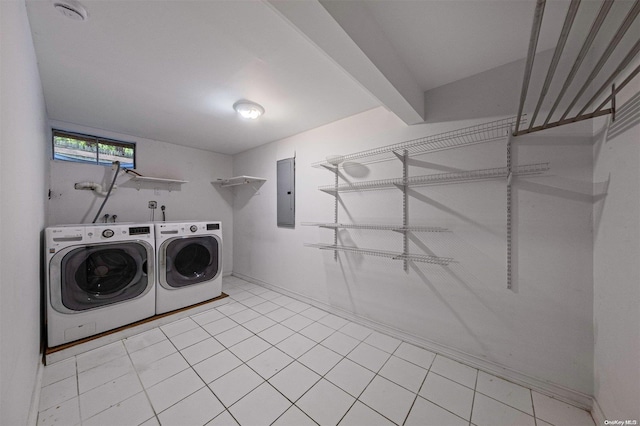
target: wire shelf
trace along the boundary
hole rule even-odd
[[[487,142],[506,137],[517,121],[516,116],[491,122],[481,124],[399,143],[341,156],[339,162],[342,163],[367,158],[367,162],[373,162],[388,159],[396,158],[396,154],[401,155],[406,151],[409,155],[413,155],[450,149]],[[312,167],[333,169],[338,167],[338,161],[331,161],[324,160],[312,164]],[[523,116],[521,123],[527,122]]]
[[[441,265],[446,266],[450,263],[454,262],[454,258],[441,257],[418,254],[406,254],[395,252],[377,250],[355,247],[332,244],[312,243],[304,244],[307,247],[311,247],[318,248],[322,250],[331,250],[347,252],[389,258],[395,260],[406,260]]]
[[[508,177],[510,170],[506,167],[500,167],[460,172],[454,172],[442,173],[410,177],[406,179],[400,178],[394,178],[343,184],[337,186],[333,185],[317,187],[320,190],[329,193],[370,190],[408,186],[419,186],[455,183],[502,178]],[[538,174],[549,170],[549,163],[536,163],[534,164],[523,165],[513,168],[513,175],[518,176],[522,176]]]
[[[387,230],[401,232],[407,231],[414,232],[450,232],[448,229],[440,227],[414,226],[390,225],[364,224],[355,224],[333,223],[314,223],[302,223],[303,226],[316,226],[324,228],[337,229],[354,229],[377,230]]]

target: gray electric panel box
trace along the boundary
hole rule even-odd
[[[289,158],[277,161],[277,226],[282,227],[295,227],[295,158]]]

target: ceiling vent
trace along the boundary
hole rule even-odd
[[[83,21],[87,19],[87,13],[85,9],[81,4],[76,1],[72,0],[58,0],[53,3],[55,9],[63,15],[71,19],[79,21]]]

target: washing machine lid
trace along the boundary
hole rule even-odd
[[[203,283],[214,279],[220,274],[220,241],[218,237],[213,235],[171,239],[165,243],[162,253],[165,257],[165,269],[162,281],[162,285],[177,288]]]
[[[147,268],[148,263],[148,249],[138,242],[122,242],[122,243],[91,245],[73,249],[63,254],[59,260],[59,285],[52,294],[52,306],[59,311],[82,311],[98,308],[136,298],[146,292],[150,286]]]

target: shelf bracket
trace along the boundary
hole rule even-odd
[[[507,284],[507,289],[512,289],[512,180],[513,172],[511,147],[512,149],[512,133],[510,130],[507,136],[506,149],[507,173],[506,202],[506,240],[507,250],[506,254]]]

